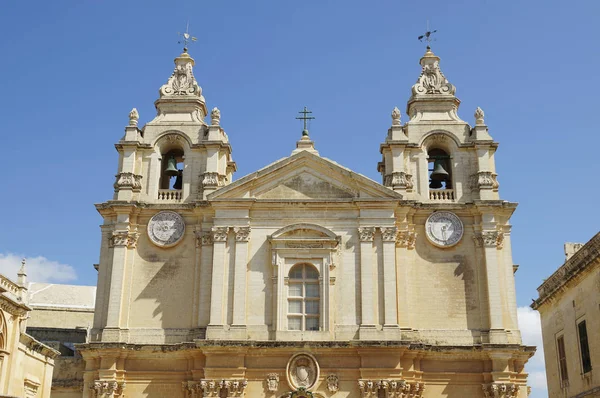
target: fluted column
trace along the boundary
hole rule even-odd
[[[358,231],[360,243],[360,249],[361,289],[360,293],[362,306],[361,307],[361,327],[374,327],[375,323],[374,291],[373,258],[373,243],[375,227],[359,227]]]
[[[236,244],[235,242],[234,285],[233,308],[233,322],[232,327],[246,327],[246,292],[247,288],[246,284],[247,274],[247,268],[248,240],[249,242],[251,228],[248,226],[234,228]]]

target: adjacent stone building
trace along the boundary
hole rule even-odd
[[[16,283],[0,273],[0,397],[17,397],[30,398],[35,397],[48,398],[51,394],[51,384],[55,358],[59,355],[59,352],[37,340],[25,332],[31,308],[28,304],[29,297],[26,276],[25,262],[24,260]]]
[[[600,371],[594,368],[600,366],[600,232],[585,244],[565,243],[566,262],[538,288],[539,298],[530,306],[540,312],[549,396],[554,397],[600,397]]]
[[[306,129],[290,155],[234,182],[233,146],[221,125],[221,112],[215,107],[210,113],[193,72],[194,61],[185,50],[175,61],[175,71],[160,89],[156,117],[140,128],[138,111],[132,109],[124,135],[116,146],[119,158],[113,198],[96,206],[103,218],[95,315],[89,343],[77,346],[85,361],[83,397],[93,397],[474,397],[527,397],[525,365],[536,349],[522,345],[517,320],[510,219],[517,204],[500,199],[494,158],[498,145],[490,136],[481,108],[476,110],[474,127],[459,118],[455,88],[440,71],[439,59],[429,48],[420,62],[422,68],[407,105],[408,122],[402,123],[399,109],[393,109],[390,130],[381,134],[380,184],[319,155]]]

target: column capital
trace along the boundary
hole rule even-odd
[[[358,227],[358,232],[360,241],[363,242],[372,242],[374,237],[375,229],[375,227]]]
[[[116,180],[114,184],[114,188],[115,192],[117,192],[122,189],[125,190],[131,190],[134,192],[140,192],[142,187],[141,181],[143,177],[139,175],[129,172],[121,172],[116,175],[115,174]]]
[[[247,226],[243,226],[239,227],[235,227],[233,228],[235,235],[236,241],[241,242],[248,242],[250,238],[251,227]]]
[[[212,227],[211,231],[212,233],[212,238],[214,242],[224,242],[227,240],[228,230],[229,232],[229,227],[224,226],[221,226],[217,227]]]
[[[409,230],[402,230],[398,232],[396,242],[399,247],[404,247],[408,249],[414,249],[415,247],[418,234],[417,232]]]
[[[482,231],[475,234],[473,238],[477,247],[495,247],[498,249],[502,249],[503,245],[504,237],[504,233],[501,231]]]
[[[397,238],[398,231],[397,227],[393,226],[394,227],[382,227],[380,228],[382,236],[382,240],[385,242],[395,242]]]
[[[135,248],[140,234],[137,232],[133,232],[124,230],[122,231],[113,231],[109,238],[109,246],[114,247],[125,246],[129,248]]]

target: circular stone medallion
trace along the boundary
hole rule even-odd
[[[425,223],[426,235],[429,241],[436,246],[444,248],[450,247],[456,245],[462,238],[464,229],[461,220],[453,213],[445,211],[439,211],[430,215]]]
[[[314,387],[319,377],[319,366],[315,358],[311,355],[307,353],[298,353],[291,357],[288,362],[286,371],[288,383],[292,390],[297,390],[304,387],[307,391]]]
[[[182,217],[178,213],[171,211],[161,211],[153,216],[149,221],[147,231],[151,241],[158,246],[163,247],[170,247],[175,245],[182,239],[185,229],[185,223]]]

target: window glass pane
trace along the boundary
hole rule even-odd
[[[302,279],[302,265],[296,265],[291,269],[289,274],[289,278],[294,279]]]
[[[306,279],[318,279],[319,275],[317,270],[312,266],[306,266]]]
[[[289,307],[288,312],[290,313],[294,313],[298,314],[302,313],[302,301],[296,300],[290,300],[289,303]]]
[[[306,318],[306,330],[311,331],[318,331],[319,329],[319,318],[315,318]]]
[[[583,373],[586,373],[592,370],[591,360],[590,355],[588,341],[586,325],[586,321],[582,321],[582,322],[578,324],[579,339],[580,345],[581,357],[582,363]]]
[[[301,330],[301,318],[297,317],[292,317],[288,318],[288,330]]]
[[[319,314],[319,301],[307,301],[305,302],[306,312],[308,314]]]
[[[290,283],[289,286],[289,296],[301,297],[302,295],[302,284],[294,284]]]
[[[319,297],[319,285],[317,284],[306,284],[306,297]]]

